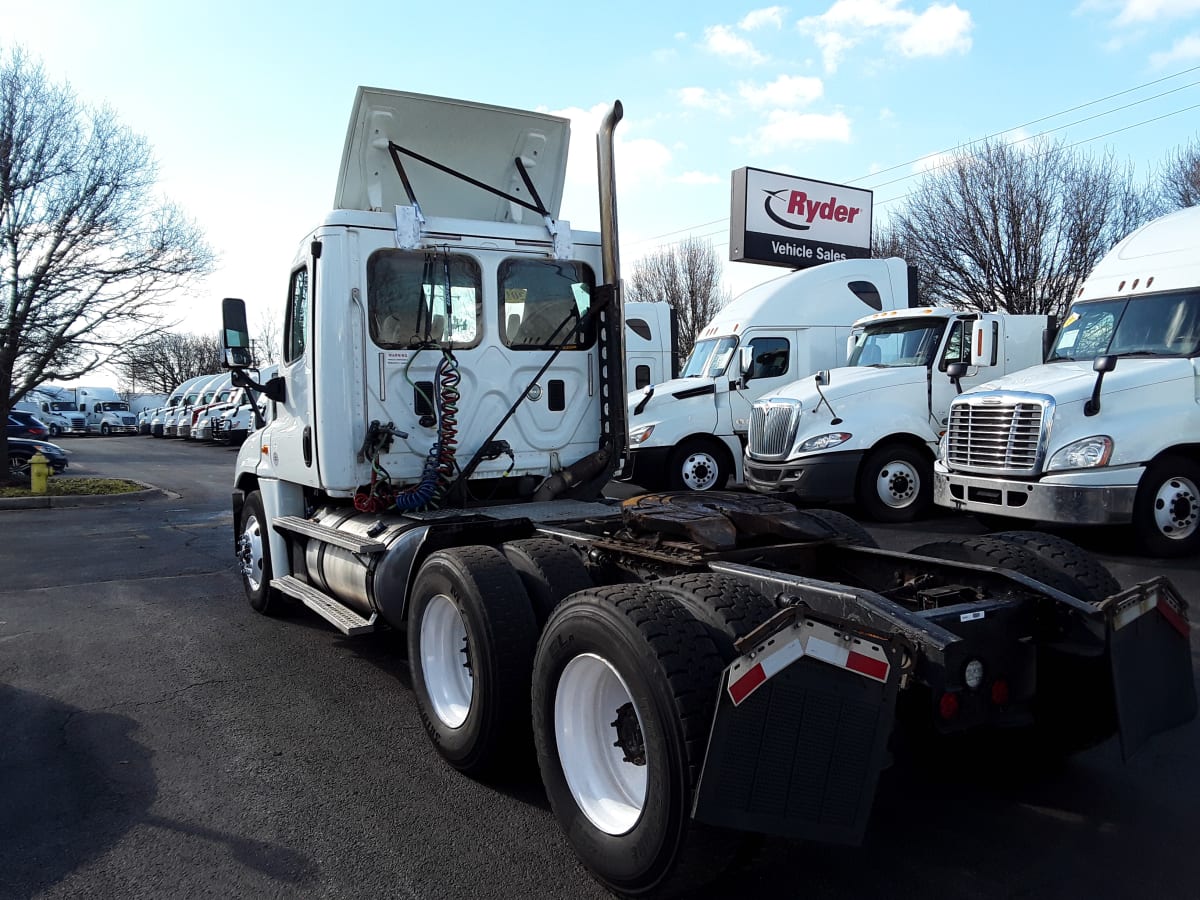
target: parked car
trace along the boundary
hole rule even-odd
[[[13,410],[8,413],[7,432],[8,438],[26,438],[38,440],[43,439],[49,436],[49,429],[45,423],[38,419],[31,413],[18,410]]]
[[[58,445],[48,442],[23,438],[8,437],[8,462],[10,475],[26,480],[30,478],[30,460],[39,451],[48,459],[55,474],[62,473],[69,465],[66,452]]]

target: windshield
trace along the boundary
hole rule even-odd
[[[64,401],[54,401],[49,404],[50,410],[57,412],[63,412],[74,411],[75,407],[75,403]]]
[[[870,324],[856,339],[848,361],[849,366],[903,367],[908,366],[931,366],[947,322],[944,318],[924,318],[918,319],[903,319],[883,321]]]
[[[720,337],[696,342],[680,374],[680,378],[697,377],[717,377],[724,373],[737,345],[737,337]]]
[[[123,402],[106,402],[102,404],[102,409],[105,411],[127,411],[129,408],[127,403]]]
[[[1048,360],[1089,360],[1102,355],[1192,357],[1197,355],[1200,346],[1200,291],[1189,290],[1169,293],[1142,295],[1135,298],[1086,301],[1074,304],[1067,315]]]

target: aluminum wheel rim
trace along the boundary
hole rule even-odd
[[[1200,526],[1200,491],[1195,483],[1187,478],[1175,477],[1165,480],[1156,493],[1154,501],[1154,516],[1157,529],[1165,537],[1172,540],[1184,540],[1192,536]]]
[[[877,481],[877,494],[882,502],[892,508],[903,508],[911,504],[918,494],[920,486],[920,476],[910,464],[898,460],[889,463],[881,468]]]
[[[578,807],[596,828],[609,835],[624,835],[635,826],[642,813],[647,796],[648,766],[626,762],[621,748],[614,745],[613,722],[622,706],[634,702],[622,678],[609,662],[594,654],[587,653],[574,657],[564,669],[557,686],[555,698],[554,724],[558,755],[569,789]]]
[[[13,455],[9,455],[9,470],[12,475],[19,476],[25,478],[29,477],[31,472],[31,463],[29,458]]]
[[[685,485],[691,490],[702,491],[711,488],[717,480],[718,467],[717,461],[712,454],[704,452],[697,452],[688,456],[683,463],[681,477]]]
[[[261,588],[264,563],[263,543],[261,526],[256,516],[251,515],[246,522],[240,543],[240,554],[242,561],[242,572],[253,591],[257,592]]]
[[[473,695],[473,679],[469,665],[466,627],[458,608],[446,595],[437,594],[430,601],[421,619],[420,632],[421,667],[426,690],[434,715],[448,728],[458,728],[465,722],[470,711]]]

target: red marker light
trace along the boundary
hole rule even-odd
[[[946,693],[941,696],[938,706],[940,716],[944,720],[950,720],[956,717],[959,711],[959,701],[957,695],[953,693]]]
[[[993,703],[998,706],[1006,706],[1009,702],[1010,697],[1009,688],[1006,681],[1002,679],[998,679],[993,682],[991,689],[991,698]]]

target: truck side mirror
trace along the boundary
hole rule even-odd
[[[816,372],[814,377],[816,385],[821,387],[830,385],[830,370],[821,370]]]
[[[253,363],[244,301],[238,298],[224,298],[222,302],[222,316],[223,320],[222,339],[226,368],[241,369],[250,367]]]
[[[1084,405],[1084,415],[1090,417],[1099,413],[1101,407],[1100,396],[1102,383],[1105,373],[1113,371],[1116,366],[1118,358],[1116,355],[1105,355],[1094,358],[1093,369],[1097,374],[1091,398]]]
[[[999,317],[986,315],[976,320],[972,324],[970,360],[972,365],[979,367],[987,367],[996,365],[998,361],[999,327]]]
[[[947,364],[946,372],[952,382],[955,386],[958,393],[962,393],[961,378],[968,374],[969,368],[968,363],[958,362]]]

